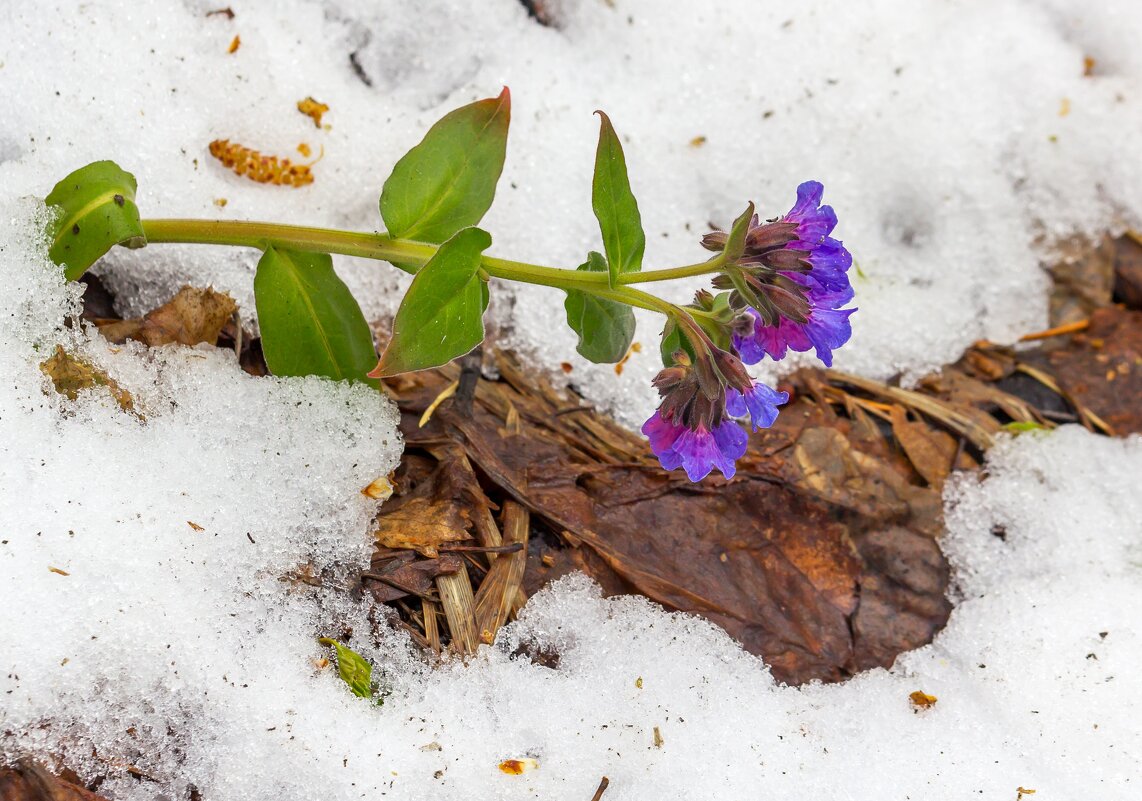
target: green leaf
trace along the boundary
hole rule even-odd
[[[723,250],[724,262],[730,264],[737,262],[744,254],[749,225],[754,215],[755,209],[754,203],[750,202],[746,209],[734,222],[727,236],[727,241]]]
[[[1018,435],[1024,433],[1051,430],[1040,424],[1033,421],[1014,421],[1002,425],[1002,430]]]
[[[612,363],[620,361],[627,353],[632,342],[636,324],[633,310],[625,304],[601,298],[579,290],[568,290],[565,305],[568,325],[579,335],[577,350],[582,356],[595,363]],[[603,255],[593,251],[588,255],[588,261],[578,267],[580,271],[605,272],[609,269]]]
[[[331,646],[335,649],[339,675],[355,695],[364,698],[372,698],[374,694],[371,676],[373,667],[361,656],[349,648],[336,641],[329,638],[319,638],[320,643]]]
[[[46,205],[59,207],[63,211],[49,229],[51,240],[49,254],[54,263],[65,267],[65,278],[75,281],[96,261],[117,244],[133,248],[143,247],[146,243],[135,198],[137,185],[134,176],[110,161],[98,161],[76,170],[58,183],[45,200]]]
[[[673,319],[669,319],[664,329],[660,346],[660,353],[664,366],[669,367],[675,364],[673,354],[680,350],[690,355],[691,362],[696,359],[692,344],[682,333]]]
[[[380,199],[380,210],[389,234],[396,237],[440,244],[463,228],[477,224],[491,206],[504,163],[510,116],[510,92],[505,86],[499,97],[482,100],[452,111],[432,126],[422,141],[399,160],[384,185]]]
[[[370,377],[383,377],[440,366],[472,350],[484,339],[483,315],[489,300],[487,284],[479,275],[481,254],[492,242],[487,232],[475,227],[462,230],[440,246],[435,255],[415,276],[395,316],[392,337]]]
[[[366,374],[376,360],[376,353],[368,323],[348,288],[334,272],[330,255],[323,253],[312,253],[269,247],[259,261],[254,281],[255,297],[265,359],[272,374],[280,376],[298,376],[315,375],[338,379],[366,381]],[[378,387],[376,380],[367,382]]]
[[[602,121],[597,149],[592,190],[592,205],[601,229],[612,288],[618,285],[618,275],[641,270],[645,239],[637,202],[631,190],[622,146],[607,115],[601,111],[596,111]]]

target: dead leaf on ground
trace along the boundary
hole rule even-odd
[[[104,797],[92,792],[81,786],[56,775],[24,759],[13,767],[0,768],[0,801],[107,801]]]
[[[102,323],[98,329],[109,341],[120,343],[131,338],[152,347],[168,344],[196,345],[200,343],[215,345],[223,328],[237,311],[237,305],[228,294],[217,292],[211,288],[201,289],[185,285],[171,300],[140,318]]]
[[[105,389],[118,404],[123,411],[138,415],[134,406],[134,401],[130,393],[121,387],[103,370],[65,351],[62,346],[57,345],[53,355],[40,364],[40,368],[51,380],[56,391],[70,400],[77,400],[80,391]]]

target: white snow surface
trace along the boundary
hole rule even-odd
[[[486,220],[496,255],[572,267],[599,241],[588,200],[597,108],[606,108],[623,137],[648,236],[649,267],[695,262],[707,220],[724,225],[752,198],[770,216],[786,210],[801,179],[821,179],[860,267],[854,340],[837,365],[870,375],[919,374],[981,336],[1006,341],[1045,322],[1043,259],[1064,240],[1140,223],[1142,215],[1142,7],[1133,2],[1059,0],[694,3],[568,0],[554,4],[561,27],[539,27],[517,2],[330,2],[230,3],[236,17],[205,16],[219,2],[0,3],[0,282],[0,671],[0,759],[52,756],[87,775],[112,774],[99,790],[113,799],[202,798],[588,799],[607,774],[606,799],[1013,799],[1021,786],[1047,801],[1136,799],[1142,769],[1139,609],[1142,605],[1142,440],[1102,440],[1075,428],[1005,440],[990,453],[986,477],[963,477],[948,488],[945,548],[955,567],[957,610],[933,644],[841,685],[786,688],[715,626],[630,598],[604,600],[586,579],[568,578],[530,601],[521,620],[472,660],[432,671],[345,586],[368,561],[371,503],[358,490],[395,466],[400,450],[393,407],[375,393],[316,380],[252,379],[216,349],[113,347],[83,328],[63,326],[78,304],[36,237],[41,198],[61,176],[90,161],[110,157],[138,176],[143,216],[220,217],[376,229],[378,189],[392,163],[448,108],[512,87],[513,132],[499,198]],[[643,349],[620,376],[575,358],[558,291],[496,286],[491,321],[497,336],[551,368],[570,360],[579,390],[633,424],[652,409],[656,320],[639,316]],[[250,316],[253,251],[161,245],[112,255],[98,267],[131,315],[150,309],[186,282],[229,290]],[[325,151],[314,186],[299,190],[253,184],[222,169],[205,151],[209,140],[225,137],[286,156],[302,141]],[[54,393],[37,366],[59,343],[99,365],[134,395],[142,421],[97,391],[69,402]],[[376,664],[392,692],[379,708],[351,695],[330,668],[318,669],[318,636],[342,637]],[[335,262],[372,318],[392,314],[404,280],[387,266],[341,258]],[[307,94],[331,105],[324,132],[293,108]],[[556,670],[509,656],[522,644],[560,653]],[[498,771],[499,760],[532,756],[540,767],[516,777]],[[933,709],[914,711],[907,698],[916,689],[939,697]],[[683,301],[697,285],[658,288]],[[351,52],[373,86],[353,74]]]

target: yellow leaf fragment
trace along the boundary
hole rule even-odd
[[[437,558],[439,546],[468,539],[467,522],[458,504],[449,500],[432,500],[425,498],[414,498],[378,518],[375,538],[380,546],[396,549],[413,549],[429,558]]]
[[[664,740],[661,734],[660,729],[657,725],[653,729],[653,744],[655,748],[660,748],[664,745]]]
[[[362,494],[372,499],[384,501],[388,499],[393,493],[393,485],[389,477],[380,476],[361,491]]]
[[[307,158],[312,155],[312,150],[308,143],[302,142],[296,148],[299,154]]]
[[[1071,108],[1071,104],[1069,98],[1063,97],[1060,104],[1060,109],[1058,113],[1060,117],[1066,117],[1070,112]]]
[[[312,119],[316,128],[321,128],[323,114],[329,111],[329,106],[314,99],[310,96],[296,103],[298,111]]]
[[[49,566],[48,568],[50,572],[63,576],[69,576],[70,573],[59,568],[53,566]]]
[[[1017,801],[1021,801],[1025,795],[1032,795],[1036,793],[1036,789],[1030,789],[1019,786],[1017,789]]]
[[[918,708],[928,708],[934,706],[937,702],[937,698],[918,690],[913,692],[909,696],[910,700],[913,705]]]
[[[198,532],[205,531],[204,527],[201,526],[192,521],[187,520],[187,524],[195,531]]]
[[[58,344],[52,356],[40,364],[40,368],[52,381],[55,391],[71,400],[77,400],[80,391],[89,390],[104,386],[123,411],[135,413],[133,399],[130,393],[120,387],[106,372],[83,360],[69,354]]]
[[[532,758],[524,758],[522,759],[509,759],[502,761],[499,765],[499,769],[503,772],[510,775],[520,775],[528,771],[533,770],[538,768],[538,761]]]
[[[228,53],[231,54],[235,53],[239,48],[241,44],[240,36],[235,35],[228,48]]]
[[[691,139],[689,143],[691,147],[700,147],[706,143],[707,139],[706,135],[700,135]]]

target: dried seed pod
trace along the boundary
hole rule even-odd
[[[209,152],[224,165],[238,174],[260,183],[298,187],[310,184],[314,180],[311,170],[312,164],[294,164],[288,159],[264,155],[256,150],[224,139],[212,141],[209,146]]]

